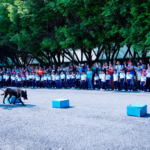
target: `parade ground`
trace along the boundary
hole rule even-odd
[[[9,104],[3,104],[2,100],[4,96],[0,96],[0,150],[118,150],[122,149],[126,150],[135,149],[135,150],[150,149],[150,92],[142,93],[144,92],[125,92],[103,91],[77,90],[38,89],[27,89],[28,101],[24,101],[26,105],[25,107],[20,104],[13,105]],[[148,114],[143,117],[139,117],[127,116],[127,106],[134,103],[143,104],[147,104]],[[52,108],[52,100],[57,99],[63,99],[61,98],[70,99],[70,107],[64,109]],[[3,94],[2,90],[0,94]]]

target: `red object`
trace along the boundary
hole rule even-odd
[[[109,74],[113,74],[113,72],[109,72],[113,69],[110,68],[108,71]]]
[[[130,63],[130,60],[127,62]]]
[[[42,70],[38,70],[38,74],[41,75],[45,72]]]
[[[121,71],[125,69],[123,68],[122,68]]]

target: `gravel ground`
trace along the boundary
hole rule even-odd
[[[28,93],[28,101],[24,101],[27,106],[22,106],[21,104],[13,105],[8,104],[2,105],[2,95],[0,99],[0,150],[107,150],[118,150],[122,149],[126,150],[130,149],[141,150],[150,149],[150,93],[142,93],[134,92],[136,93],[120,92],[92,91],[74,90],[60,90],[38,89],[27,89]],[[126,115],[126,107],[133,103],[148,104],[148,114],[144,117],[134,117]],[[52,108],[52,100],[65,98],[70,100],[70,108],[64,109]]]

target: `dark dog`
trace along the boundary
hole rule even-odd
[[[5,103],[5,99],[9,93],[9,97],[8,100],[11,105],[10,100],[10,99],[13,95],[14,96],[16,97],[14,102],[12,103],[15,104],[17,97],[19,99],[22,104],[22,105],[26,105],[22,102],[21,97],[23,97],[25,101],[26,99],[27,101],[27,92],[20,89],[14,89],[8,88],[4,91],[4,90],[0,89],[3,91],[5,92],[4,93],[0,95],[4,95],[3,102],[4,105]]]

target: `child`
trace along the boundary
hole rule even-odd
[[[102,81],[101,83],[102,76],[102,71],[100,71],[99,78],[99,85],[101,91],[102,89]]]
[[[6,85],[5,81],[6,79],[6,73],[4,73],[3,78],[3,87],[7,86]]]
[[[45,72],[43,79],[44,79],[43,83],[44,81],[44,88],[47,88],[47,74]]]
[[[23,75],[22,80],[22,87],[25,87],[25,84],[26,80],[25,75]]]
[[[32,83],[32,73],[29,73],[29,87],[31,87]]]
[[[40,85],[41,83],[41,88],[44,88],[44,78],[42,73],[41,78],[41,80]]]
[[[15,87],[16,83],[15,85],[15,75],[14,73],[11,77],[11,86],[14,87]]]
[[[48,88],[51,88],[51,78],[52,80],[50,72],[47,77],[48,83]]]
[[[102,90],[100,91],[105,90],[105,84],[106,76],[104,70],[101,71],[101,77],[100,75],[101,79],[101,89],[99,90]]]
[[[94,87],[97,91],[99,87],[99,78],[97,74],[98,73],[95,73],[94,80]]]
[[[138,85],[138,91],[142,90],[141,89],[141,79],[142,73],[142,69],[139,69],[137,73]]]
[[[80,88],[80,81],[81,77],[79,73],[79,71],[77,71],[76,78],[76,88]]]
[[[86,84],[87,76],[83,70],[81,77],[81,80],[80,81],[83,89],[85,90],[86,88]]]
[[[75,75],[73,71],[71,74],[71,81],[72,89],[75,89]]]
[[[21,79],[20,75],[18,75],[17,84],[17,88],[21,88]]]
[[[36,84],[36,88],[39,88],[40,86],[40,78],[39,74],[37,74],[35,80]]]
[[[118,90],[118,75],[117,70],[114,70],[113,78],[114,84],[114,91],[117,90]]]
[[[65,88],[65,75],[63,70],[60,76],[61,80],[61,87],[64,88]]]
[[[130,70],[128,70],[126,75],[126,79],[128,91],[133,91],[132,88],[132,74],[130,74]]]
[[[106,78],[105,85],[107,90],[111,90],[110,85],[110,79],[111,77],[108,71],[106,71]]]
[[[10,75],[6,74],[5,79],[6,87],[10,86],[9,85],[9,76]]]
[[[55,72],[54,70],[52,76],[51,74],[52,78],[52,88],[55,88],[56,86],[56,77]]]
[[[27,72],[26,77],[26,87],[30,87],[29,86],[30,77]]]
[[[35,73],[33,73],[32,78],[32,88],[35,88],[35,81],[36,77]]]
[[[2,74],[0,74],[0,88],[2,88]]]
[[[58,73],[57,71],[56,75],[55,79],[56,77],[56,87],[59,88],[60,86],[59,87],[60,83],[60,77]]]
[[[69,87],[70,89],[70,79],[71,77],[69,72],[67,72],[66,81],[67,79],[66,84],[67,89]]]
[[[146,92],[146,78],[144,72],[142,72],[141,81],[141,91]]]
[[[125,91],[125,73],[124,69],[121,69],[120,78],[120,82],[121,90],[124,91]]]

